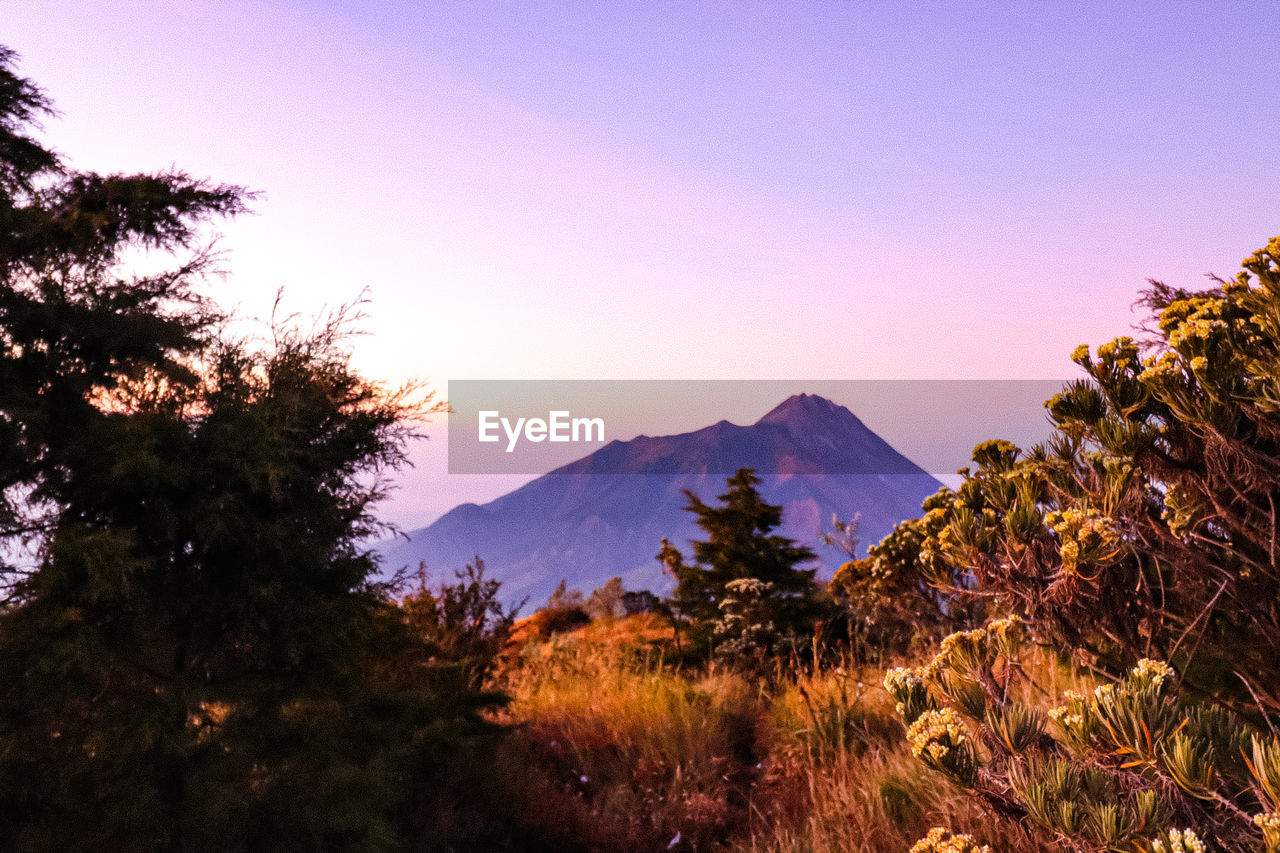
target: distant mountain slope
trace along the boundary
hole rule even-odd
[[[801,394],[788,399],[751,426],[738,426],[724,421],[690,433],[613,442],[488,504],[461,504],[433,523],[383,547],[384,565],[391,569],[424,561],[438,576],[479,554],[503,585],[504,598],[518,600],[528,595],[531,606],[543,602],[561,578],[587,592],[614,575],[622,576],[628,589],[666,590],[670,586],[654,556],[664,535],[682,548],[701,533],[685,510],[682,489],[691,489],[711,504],[725,490],[725,477],[744,466],[759,470],[764,499],[784,506],[783,533],[812,546],[824,563],[821,575],[831,573],[840,555],[819,544],[818,532],[829,529],[833,512],[845,520],[860,513],[863,546],[880,540],[898,521],[919,515],[922,500],[941,484],[872,432],[849,410],[821,397]]]

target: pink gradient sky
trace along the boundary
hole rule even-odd
[[[308,313],[370,289],[369,336],[358,342],[357,363],[378,377],[471,378],[1028,378],[1069,375],[1067,355],[1077,343],[1106,341],[1136,320],[1129,307],[1147,276],[1195,286],[1204,272],[1232,273],[1243,256],[1279,230],[1280,47],[1264,33],[1276,17],[1270,4],[1034,4],[728,3],[545,3],[7,2],[0,39],[23,55],[21,70],[47,88],[64,115],[48,123],[47,137],[77,165],[107,171],[172,165],[264,191],[256,213],[224,228],[230,278],[217,286],[223,302],[262,315],[282,285],[291,308]],[[462,500],[496,496],[512,484],[499,478],[447,478],[441,441],[423,451],[389,517],[412,526]]]

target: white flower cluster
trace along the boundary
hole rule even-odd
[[[914,668],[894,667],[887,672],[884,679],[884,686],[887,692],[897,700],[896,710],[899,715],[906,715],[906,706],[903,700],[915,692],[924,689],[924,670],[918,667]]]
[[[908,729],[907,738],[915,757],[931,756],[935,761],[941,761],[955,748],[963,744],[967,739],[967,731],[961,717],[954,709],[947,707],[940,710],[926,710]]]
[[[1083,726],[1084,718],[1082,713],[1072,713],[1072,707],[1083,709],[1086,698],[1076,690],[1068,690],[1063,693],[1066,704],[1049,710],[1048,715],[1052,720],[1069,729]]]
[[[1171,829],[1163,836],[1159,836],[1151,841],[1153,853],[1204,853],[1207,849],[1205,845],[1192,830],[1188,829],[1181,830]]]
[[[755,597],[764,597],[772,592],[774,584],[751,577],[731,580],[725,584],[727,592],[747,595]]]
[[[992,853],[989,845],[978,845],[971,836],[964,834],[951,834],[949,830],[941,827],[932,828],[927,836],[912,846],[909,853]]]
[[[1253,818],[1253,822],[1262,832],[1267,851],[1273,851],[1280,847],[1280,812],[1270,812],[1257,815]]]
[[[1148,682],[1152,685],[1158,687],[1162,685],[1166,679],[1171,679],[1177,674],[1166,662],[1144,658],[1138,662],[1131,672],[1133,678],[1141,682]]]
[[[898,696],[915,689],[923,686],[923,670],[915,668],[894,667],[887,672],[884,679],[884,687],[892,696]]]

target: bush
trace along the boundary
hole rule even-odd
[[[409,625],[423,640],[432,654],[440,663],[460,668],[471,686],[479,686],[492,671],[509,639],[519,608],[506,609],[498,599],[501,582],[485,576],[485,564],[477,555],[473,561],[455,572],[455,583],[439,585],[433,589],[427,588],[425,566],[419,566],[419,588],[402,601],[401,608]]]
[[[885,682],[900,704],[918,758],[976,793],[994,812],[1017,819],[1071,850],[1280,850],[1280,745],[1271,726],[1280,704],[1280,569],[1276,562],[1277,497],[1280,486],[1280,237],[1245,260],[1241,274],[1206,291],[1190,292],[1154,283],[1144,297],[1156,321],[1147,341],[1125,337],[1072,356],[1088,375],[1048,401],[1054,436],[1025,454],[1007,442],[991,441],[974,448],[974,467],[954,493],[942,494],[925,517],[918,561],[923,574],[958,597],[981,597],[1025,617],[1039,639],[1108,680],[1090,693],[1071,693],[1050,713],[1011,700],[1009,687],[1021,679],[1017,654],[1023,623],[1010,619],[948,637],[933,664],[920,670],[894,670]]]

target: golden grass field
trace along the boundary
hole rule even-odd
[[[714,668],[682,670],[670,664],[671,632],[659,616],[645,615],[600,622],[547,638],[518,635],[497,684],[513,697],[501,720],[516,727],[503,759],[529,830],[553,850],[612,850],[843,851],[906,851],[936,824],[969,833],[996,850],[1039,850],[1014,828],[983,813],[978,803],[912,758],[892,702],[881,685],[883,666],[833,666],[780,678],[750,679]],[[1076,679],[1067,668],[1043,655],[1031,660],[1036,681],[1048,689],[1043,697],[1026,697],[1046,706]]]

